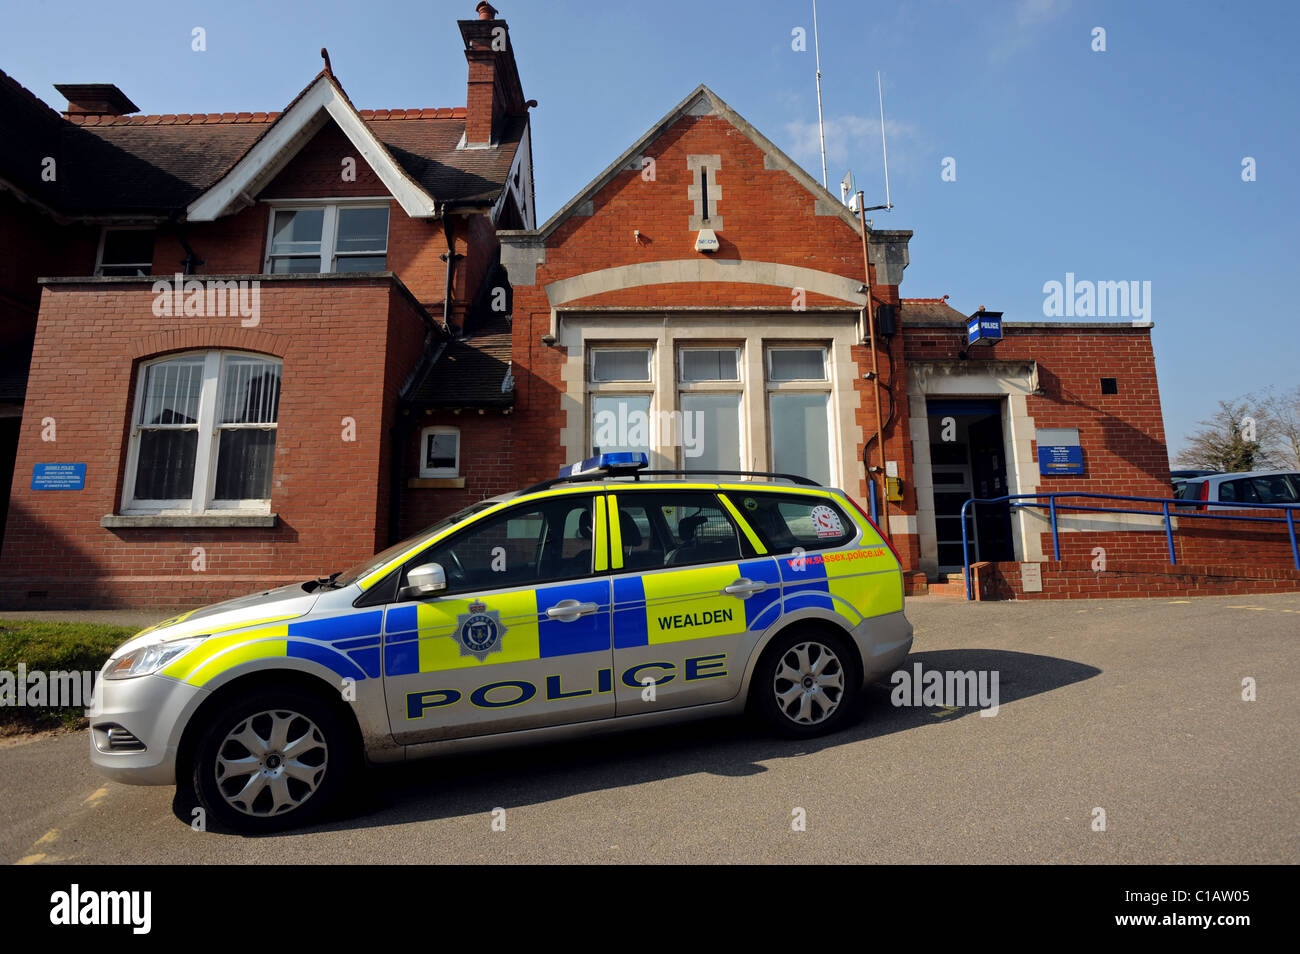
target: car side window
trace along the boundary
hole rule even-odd
[[[706,492],[620,492],[617,496],[624,570],[648,570],[738,560],[750,555],[749,548],[742,543],[738,529],[714,494]]]
[[[729,492],[728,497],[772,553],[789,553],[797,547],[807,550],[828,549],[846,544],[856,535],[857,525],[838,504],[828,498],[819,496],[752,492]]]
[[[1260,501],[1252,483],[1248,478],[1230,481],[1226,481],[1221,484],[1219,490],[1219,502],[1233,502],[1256,503]]]
[[[418,555],[404,566],[399,587],[407,586],[406,576],[415,567],[438,562],[443,568],[447,583],[446,594],[519,586],[527,586],[590,576],[593,564],[593,519],[592,498],[588,495],[566,495],[516,507],[480,521]]]
[[[1252,482],[1258,502],[1268,504],[1291,503],[1297,502],[1297,495],[1291,479],[1286,475],[1279,474],[1254,478]]]

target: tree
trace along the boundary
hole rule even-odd
[[[1226,472],[1240,472],[1277,466],[1273,454],[1277,442],[1275,422],[1262,401],[1250,395],[1238,399],[1219,402],[1219,411],[1210,419],[1200,422],[1197,430],[1187,437],[1187,445],[1175,459],[1174,463],[1189,468],[1209,469]]]
[[[1300,469],[1300,385],[1291,390],[1279,393],[1271,388],[1265,390],[1259,399],[1260,406],[1269,419],[1270,456],[1275,458],[1280,467]]]

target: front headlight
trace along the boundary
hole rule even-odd
[[[163,642],[157,642],[142,646],[118,656],[110,657],[102,675],[108,679],[125,679],[154,673],[194,648],[207,639],[207,635]]]

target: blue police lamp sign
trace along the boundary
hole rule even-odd
[[[1002,313],[980,311],[968,319],[968,345],[993,345],[1002,339]]]
[[[34,465],[31,487],[32,490],[83,490],[85,485],[86,463],[38,463]]]
[[[1084,465],[1082,449],[1079,438],[1078,430],[1073,428],[1057,428],[1055,429],[1038,429],[1036,437],[1038,461],[1041,475],[1049,476],[1064,475],[1084,475]]]

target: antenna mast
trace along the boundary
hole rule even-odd
[[[822,176],[823,188],[827,187],[826,153],[825,147],[821,92],[821,78],[818,33],[816,11],[816,0],[813,1],[814,38],[816,65],[816,79],[818,114],[820,146],[821,150]],[[883,132],[883,120],[882,122],[882,134]]]
[[[885,123],[883,107],[883,96],[880,70],[877,71],[878,87],[878,94],[880,105],[881,128],[882,136],[882,156],[884,164],[884,171],[886,190],[886,210],[892,209],[892,204],[890,198],[887,157],[885,137]]]

